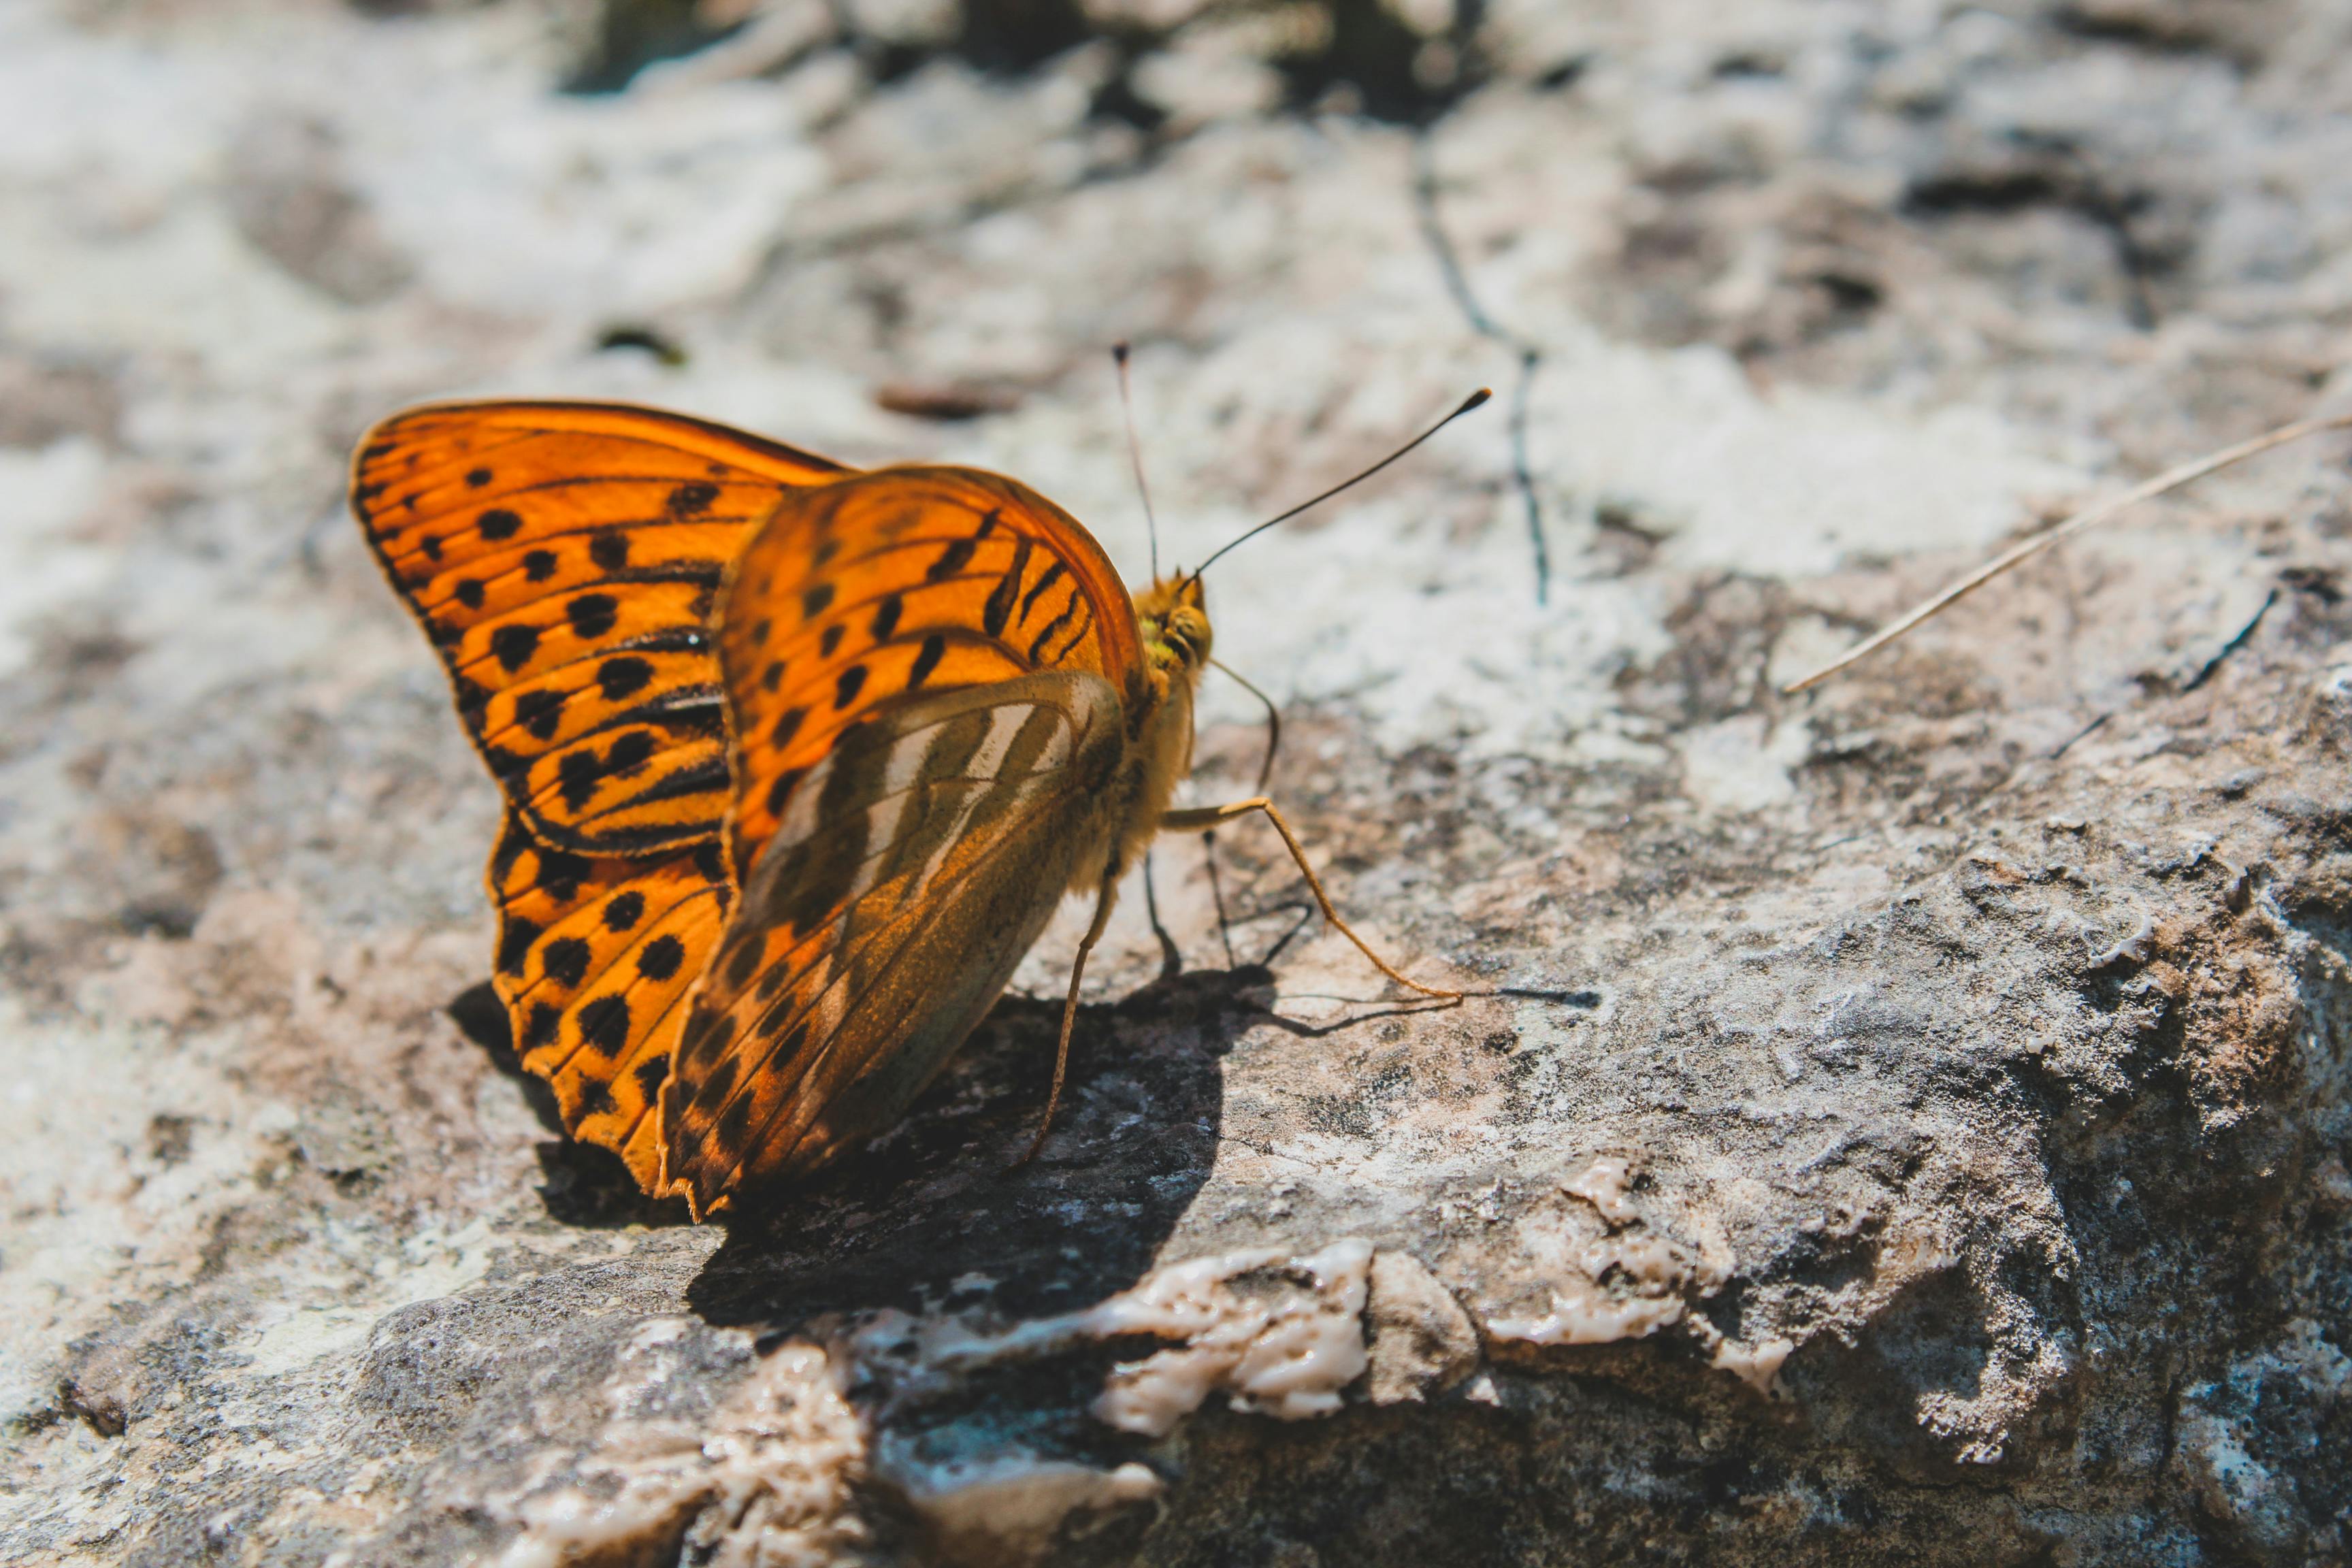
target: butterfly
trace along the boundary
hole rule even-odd
[[[462,723],[506,799],[486,881],[499,919],[493,974],[524,1068],[548,1081],[571,1135],[616,1152],[648,1194],[684,1197],[696,1219],[727,1208],[739,1194],[810,1172],[896,1122],[993,1003],[1066,892],[1093,895],[1094,913],[1071,970],[1046,1123],[1061,1089],[1080,980],[1124,876],[1155,836],[1262,813],[1276,826],[1329,920],[1392,981],[1437,997],[1455,995],[1398,974],[1338,918],[1286,821],[1265,796],[1191,811],[1169,805],[1192,760],[1195,693],[1213,643],[1200,573],[1170,574],[1130,595],[1100,545],[1075,518],[1018,480],[969,468],[916,465],[862,469],[690,416],[625,405],[498,400],[417,405],[377,424],[357,445],[350,502],[388,579],[441,655]]]

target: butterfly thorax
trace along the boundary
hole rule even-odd
[[[1084,868],[1072,886],[1090,892],[1106,870],[1115,876],[1138,863],[1192,762],[1194,692],[1210,653],[1212,634],[1200,582],[1179,575],[1162,578],[1133,597],[1145,662],[1143,697],[1128,720],[1133,740],[1122,774],[1110,790],[1102,850],[1081,858]]]

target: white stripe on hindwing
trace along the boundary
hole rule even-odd
[[[816,832],[818,805],[835,759],[830,752],[793,785],[784,816],[780,820],[768,846],[761,848],[761,857],[764,860],[778,847],[788,847],[805,841]]]
[[[1023,726],[1039,710],[1034,703],[1004,706],[990,710],[990,729],[965,771],[967,777],[993,783]],[[968,790],[944,836],[908,887],[908,897],[915,896],[929,885],[949,854],[956,847],[979,804],[993,792],[987,788]]]

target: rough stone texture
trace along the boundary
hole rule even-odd
[[[0,1058],[6,1066],[0,1271],[0,1536],[22,1563],[2331,1563],[2352,1549],[2352,493],[2328,445],[2289,451],[2050,556],[1811,699],[1773,688],[2041,515],[2340,395],[2352,300],[2352,8],[2321,0],[1864,5],[888,0],[460,7],[32,0],[0,11]],[[856,461],[947,458],[1018,472],[1089,519],[1132,574],[1146,561],[1103,350],[1130,336],[1167,558],[1190,560],[1491,379],[1501,405],[1212,579],[1221,653],[1284,703],[1283,798],[1348,909],[1415,973],[1512,990],[1445,1011],[1386,1000],[1259,826],[1220,837],[1228,951],[1197,842],[1166,845],[1156,889],[1182,964],[1166,965],[1133,889],[1088,983],[1065,1113],[1041,1161],[1008,1174],[1042,1101],[1067,920],[909,1123],[778,1210],[699,1229],[638,1200],[613,1162],[562,1143],[498,1034],[478,872],[497,812],[427,657],[340,513],[342,454],[367,420],[412,397],[491,389],[644,398],[735,420]],[[1246,789],[1263,737],[1244,695],[1211,687],[1198,799]]]

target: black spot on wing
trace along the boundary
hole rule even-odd
[[[558,785],[561,797],[569,810],[577,813],[594,796],[603,780],[604,771],[593,750],[581,749],[565,752],[558,762]]]
[[[820,638],[819,652],[821,658],[830,658],[838,648],[845,634],[845,627],[841,622],[835,622],[825,627]]]
[[[861,690],[867,673],[864,665],[853,664],[842,671],[837,680],[833,706],[837,712],[847,709]]]
[[[608,1058],[616,1055],[626,1046],[631,1020],[630,1010],[625,1000],[615,994],[594,997],[581,1007],[578,1014],[581,1046]]]
[[[570,601],[566,607],[566,615],[575,634],[583,640],[593,640],[603,637],[613,630],[617,619],[617,603],[610,595],[598,593],[583,595]]]
[[[531,921],[518,916],[509,916],[503,921],[496,959],[496,966],[500,973],[519,976],[524,973],[529,952],[545,928]]]
[[[532,658],[537,649],[541,635],[538,628],[528,625],[510,624],[499,626],[493,633],[489,644],[490,652],[509,674],[517,671]]]
[[[565,937],[549,942],[541,952],[541,967],[544,973],[567,990],[576,988],[584,978],[593,954],[587,942],[578,938]]]
[[[682,965],[685,955],[684,945],[676,935],[664,934],[646,945],[638,956],[637,968],[640,974],[655,982],[665,982],[675,976]]]
[[[619,736],[612,744],[605,756],[604,765],[606,772],[612,775],[624,776],[639,769],[652,757],[656,746],[656,738],[650,731],[633,731]]]
[[[888,638],[894,631],[903,613],[903,596],[894,593],[886,596],[877,606],[870,626],[870,634],[877,642]]]
[[[608,929],[624,931],[632,929],[643,916],[646,901],[642,893],[633,889],[622,892],[607,902],[603,914],[604,922]]]
[[[593,535],[589,546],[590,558],[594,566],[606,571],[618,571],[628,563],[631,542],[625,534],[615,531],[603,531]]]
[[[527,580],[535,583],[543,582],[553,576],[557,569],[558,562],[554,552],[543,549],[528,552],[524,559],[524,573]]]
[[[910,669],[908,684],[908,690],[919,689],[933,672],[943,658],[945,649],[945,639],[940,634],[933,633],[925,637],[919,649]]]
[[[653,678],[653,667],[644,658],[625,656],[605,659],[599,668],[597,678],[600,689],[606,700],[618,702],[633,696],[648,685]]]
[[[1012,564],[991,593],[983,607],[982,624],[984,632],[992,637],[999,636],[1009,621],[1033,547],[1031,540],[1024,534],[1017,539]]]
[[[969,563],[976,551],[977,541],[971,537],[953,540],[926,571],[926,578],[932,582],[941,581],[959,573]]]
[[[541,849],[539,853],[538,884],[559,902],[569,903],[577,899],[581,886],[592,869],[590,863],[583,858],[562,850]]]
[[[478,530],[483,539],[495,542],[510,538],[520,531],[523,522],[519,514],[509,509],[494,508],[483,511],[477,520]]]
[[[514,706],[514,718],[529,732],[541,741],[551,741],[561,724],[562,710],[569,693],[560,689],[540,689],[523,692],[517,697]]]

